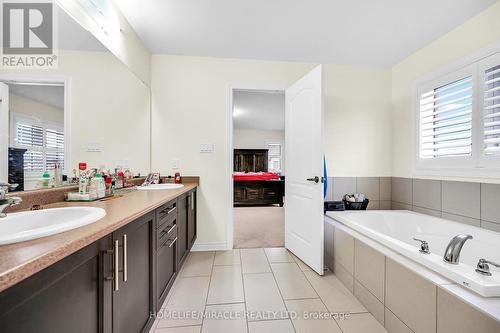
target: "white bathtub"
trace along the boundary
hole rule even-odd
[[[491,276],[485,276],[478,274],[475,270],[478,260],[482,258],[500,263],[500,233],[495,232],[439,218],[408,211],[346,211],[342,212],[327,212],[327,216],[392,250],[440,274],[445,277],[466,287],[485,297],[500,296],[500,269],[490,266]],[[454,265],[444,262],[443,257],[446,247],[450,240],[458,234],[469,234],[473,236],[473,240],[468,240],[463,247],[458,265]],[[431,254],[423,254],[419,252],[420,243],[412,239],[417,238],[425,240],[429,243]]]

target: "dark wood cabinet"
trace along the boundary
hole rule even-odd
[[[197,229],[196,222],[196,199],[197,201],[196,194],[196,190],[193,190],[188,193],[188,198],[187,221],[187,230],[188,236],[187,234],[188,249],[191,249],[196,239],[197,232],[196,227]]]
[[[0,293],[0,333],[65,333],[70,332],[93,333],[147,333],[154,321],[154,314],[159,310],[169,291],[184,259],[196,237],[196,202],[195,191],[191,191],[128,224],[109,235],[97,241]]]
[[[233,156],[234,166],[233,171],[238,172],[268,172],[268,149],[234,149],[234,158]]]
[[[255,205],[263,205],[276,204],[283,206],[284,202],[285,188],[285,180],[263,180],[261,181],[234,181],[233,194],[234,206]]]
[[[153,231],[155,214],[151,212],[113,233],[113,241],[114,251],[118,250],[118,266],[113,267],[114,271],[118,270],[118,283],[114,282],[113,295],[113,333],[134,333],[146,331],[148,324],[152,319],[151,314],[155,312],[153,293]]]
[[[95,332],[109,332],[110,324],[110,307],[106,307],[110,302],[112,284],[107,279],[109,272],[110,257],[106,252],[111,244],[111,237],[109,236],[98,241],[45,269],[33,276],[0,293],[0,333],[20,333]]]
[[[178,219],[177,208],[177,202],[173,200],[173,202],[166,204],[164,208],[159,208],[171,213],[164,215],[164,219],[157,222],[158,225],[156,233],[157,242],[156,249],[156,297],[157,307],[158,309],[165,299],[177,273],[178,269],[177,257],[178,245],[178,238],[177,223]]]
[[[177,199],[178,214],[177,225],[178,238],[177,245],[178,262],[179,264],[184,260],[187,253],[188,248],[187,237],[187,226],[188,228],[187,222],[188,206],[187,208],[188,203],[187,194],[184,194]]]

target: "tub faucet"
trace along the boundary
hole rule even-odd
[[[445,262],[452,264],[458,264],[461,251],[461,250],[463,246],[466,241],[473,238],[472,235],[461,234],[452,238],[446,248],[445,253],[443,258]]]
[[[9,189],[14,190],[17,186],[17,184],[11,184],[0,182],[0,218],[6,217],[6,215],[3,211],[7,208],[11,206],[20,204],[22,202],[22,198],[18,197],[7,197],[6,194],[7,194]]]

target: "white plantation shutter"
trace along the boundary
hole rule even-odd
[[[24,155],[24,169],[27,177],[37,177],[46,170],[52,170],[57,162],[64,169],[64,156],[65,140],[64,136],[63,125],[53,124],[49,122],[35,121],[28,116],[12,113],[13,123],[16,135],[11,143],[12,147],[27,149]]]
[[[24,170],[28,172],[43,172],[44,170],[44,159],[43,152],[39,151],[31,151],[29,150],[24,153]]]
[[[434,73],[429,80],[417,82],[415,86],[415,124],[416,134],[414,164],[414,170],[416,174],[491,177],[500,178],[500,46],[494,54],[489,48],[483,55],[477,55],[474,60],[460,63],[454,71]]]
[[[22,123],[16,123],[16,132],[17,144],[24,146],[33,147],[43,147],[43,127]]]
[[[47,128],[45,131],[46,133],[46,147],[49,148],[60,149],[64,149],[64,132],[59,130]]]
[[[64,168],[64,145],[65,147],[64,138],[64,132],[61,130],[49,128],[45,128],[45,157],[46,169],[50,170],[55,168],[55,164],[59,164],[61,168],[65,169]]]
[[[484,82],[483,107],[483,144],[484,142],[483,149],[484,155],[489,156],[500,156],[500,62],[499,60],[498,65],[488,68],[482,72]]]
[[[270,143],[266,146],[268,146],[268,171],[273,172],[281,172],[281,144],[279,143]]]
[[[435,87],[420,94],[419,135],[419,157],[422,159],[436,159],[443,158],[471,156],[472,152],[472,123],[473,101],[473,81],[472,74],[454,81]]]

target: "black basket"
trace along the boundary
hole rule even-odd
[[[363,201],[361,202],[352,202],[344,200],[345,210],[366,210],[369,202],[368,198]]]

